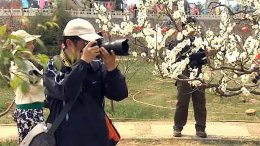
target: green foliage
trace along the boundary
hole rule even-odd
[[[49,56],[53,56],[59,54],[60,51],[59,46],[61,44],[62,36],[62,32],[67,22],[71,19],[68,13],[66,12],[61,4],[58,9],[54,11],[52,16],[46,16],[40,13],[35,17],[23,17],[16,21],[20,21],[22,29],[26,31],[31,34],[36,34],[41,35],[41,39],[36,39],[35,50],[35,55],[34,55],[24,47],[27,45],[23,39],[13,35],[7,33],[7,26],[0,26],[0,68],[1,78],[4,77],[7,82],[3,82],[11,85],[12,89],[20,88],[23,93],[29,91],[29,83],[26,82],[20,74],[16,74],[13,80],[10,77],[10,72],[11,60],[18,67],[18,71],[27,76],[26,69],[26,65],[23,61],[23,59],[29,59],[38,69],[37,65],[45,68],[49,59],[48,55]]]
[[[49,58],[47,55],[43,54],[38,54],[35,56],[38,63],[45,68],[48,62]]]
[[[26,93],[29,92],[30,88],[29,87],[29,83],[27,83],[27,82],[23,80],[20,85],[20,87],[19,87],[22,93]]]
[[[59,71],[60,71],[62,67],[62,63],[60,58],[58,56],[54,56],[53,60],[54,58],[54,65],[58,72]]]
[[[18,67],[19,71],[23,71],[27,69],[26,65],[23,61],[22,58],[18,57],[15,57],[13,61],[14,61],[15,65]]]
[[[18,71],[23,73],[23,74],[27,75],[26,70],[26,65],[23,61],[23,59],[30,59],[35,65],[39,65],[43,67],[46,67],[49,57],[47,56],[53,56],[59,54],[60,50],[58,49],[62,39],[62,31],[66,23],[69,19],[69,15],[65,11],[61,5],[53,14],[52,16],[45,16],[39,12],[39,15],[35,17],[21,17],[20,21],[24,30],[25,30],[31,34],[38,34],[42,36],[40,39],[36,39],[35,50],[35,56],[29,51],[25,48],[26,43],[23,39],[16,36],[7,34],[7,26],[0,26],[0,40],[1,38],[0,47],[0,68],[2,79],[3,77],[9,81],[4,83],[8,83],[10,80],[10,85],[13,89],[20,88],[22,92],[27,92],[29,89],[29,84],[20,77],[20,75],[14,75],[17,76],[13,81],[10,77],[10,73],[9,69],[11,65],[12,60],[18,67]]]
[[[46,54],[46,55],[50,56],[54,56],[60,53],[60,47],[62,39],[62,34],[66,24],[71,18],[69,14],[65,10],[62,5],[58,8],[58,9],[54,11],[52,16],[45,16],[41,14],[35,17],[32,17],[28,20],[30,21],[30,25],[28,31],[32,33],[33,34],[37,34],[42,35],[40,39],[44,42],[45,46],[46,47],[43,47],[38,44],[36,44],[36,53]]]
[[[25,93],[29,91],[29,83],[28,83],[22,79],[22,78],[17,75],[15,75],[11,81],[10,79],[10,84],[11,88],[15,89],[19,88],[22,92],[23,93]]]
[[[1,76],[5,78],[9,78],[9,72],[10,62],[13,57],[11,56],[13,56],[10,50],[10,39],[7,37],[9,37],[6,32],[7,30],[6,26],[0,26],[0,40],[1,38],[0,43],[0,70]]]
[[[7,28],[4,26],[0,26],[0,37],[2,37],[6,34]]]
[[[29,18],[30,24],[28,32],[29,32],[32,34],[36,34],[41,35],[40,40],[45,43],[44,44],[40,42],[37,42],[37,44],[35,44],[35,51],[37,55],[37,53],[50,55],[58,53],[57,52],[57,48],[56,48],[58,43],[57,40],[57,36],[60,35],[61,30],[60,29],[54,18],[49,16],[45,16],[40,14],[38,16],[30,18],[30,20]]]
[[[59,28],[59,27],[56,22],[50,21],[48,21],[42,24],[37,24],[37,27],[40,29],[44,29],[45,31],[49,28]]]
[[[46,54],[52,55],[53,54],[57,54],[60,52],[57,48],[58,37],[61,37],[62,32],[59,27],[57,23],[57,19],[56,15],[50,16],[44,16],[40,13],[39,16],[35,17],[29,19],[28,17],[23,17],[19,19],[22,25],[23,29],[32,34],[39,34],[43,36],[43,41],[36,39],[37,44],[35,46],[39,49],[34,53],[39,54],[34,56],[31,52],[27,50],[26,45],[24,39],[8,33],[6,32],[8,31],[6,26],[0,26],[0,68],[1,78],[5,77],[4,78],[8,81],[4,83],[10,84],[13,89],[20,88],[23,93],[29,91],[29,83],[26,82],[20,74],[15,74],[16,78],[12,80],[10,77],[10,72],[11,60],[18,67],[18,71],[27,76],[26,69],[26,64],[22,61],[25,59],[30,59],[35,64],[44,67],[46,66],[49,58]],[[46,41],[48,45],[46,48],[43,42]]]
[[[9,34],[6,33],[7,29],[6,26],[1,26],[0,29],[1,38],[0,51],[0,68],[1,78],[3,78],[8,82],[4,82],[4,83],[9,84],[12,89],[17,89],[18,87],[21,91],[21,92],[25,93],[29,91],[29,84],[24,78],[21,74],[27,75],[26,71],[27,69],[26,65],[23,60],[26,58],[27,59],[33,58],[33,54],[25,48],[26,43],[23,39],[13,35]],[[17,71],[21,73],[16,73],[15,69],[14,72],[10,72],[11,63],[12,61],[16,67],[17,65]],[[43,56],[38,57],[37,59],[42,61],[43,65],[46,61]],[[10,78],[10,74],[14,74],[14,78]]]
[[[5,75],[9,76],[9,73],[10,61],[12,57],[12,55],[10,51],[6,50],[0,49],[0,71],[3,76]]]

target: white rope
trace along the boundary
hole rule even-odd
[[[133,96],[132,94],[132,100],[136,102],[144,105],[151,106],[157,108],[165,109],[176,110],[176,108],[171,107],[167,107],[159,105],[156,105],[149,103],[137,100],[136,98],[136,94],[137,95],[143,92],[144,91],[148,91],[152,89],[144,89],[144,90],[136,92]],[[246,113],[231,113],[217,112],[209,112],[207,113],[220,114],[224,114],[239,115],[243,115]],[[193,110],[188,110],[188,112],[193,112]]]

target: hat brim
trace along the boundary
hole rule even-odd
[[[95,40],[103,38],[103,37],[95,33],[91,34],[77,35],[82,39],[88,41],[95,41]]]
[[[34,40],[42,36],[38,35],[31,35],[29,36],[25,38],[24,38],[26,43]]]

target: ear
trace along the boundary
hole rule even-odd
[[[69,39],[66,39],[67,48],[68,47],[70,47],[74,45],[73,41]]]

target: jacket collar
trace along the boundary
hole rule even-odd
[[[62,49],[60,55],[63,65],[67,67],[71,67],[73,63],[72,63],[65,52],[65,49]]]

